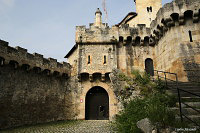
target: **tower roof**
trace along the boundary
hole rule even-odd
[[[95,16],[98,12],[99,13],[102,15],[102,13],[98,7],[97,10],[95,13]]]

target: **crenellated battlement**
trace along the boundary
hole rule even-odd
[[[157,42],[171,27],[184,25],[190,23],[198,23],[200,20],[200,7],[199,0],[176,0],[166,4],[158,11],[155,21],[154,19],[151,24],[151,29],[152,35],[155,39]]]
[[[96,27],[91,24],[89,28],[86,28],[86,26],[77,26],[76,29],[76,43],[114,43],[122,41],[125,43],[130,42],[128,41],[133,41],[133,46],[134,44],[135,46],[134,41],[138,41],[138,38],[141,43],[143,43],[146,38],[148,38],[148,41],[151,35],[151,29],[146,27],[146,25],[142,24],[140,24],[136,27],[129,27],[129,25],[125,24],[126,25],[121,25],[121,27],[115,26],[113,26],[110,28],[107,26],[99,28],[100,27]]]
[[[200,20],[200,7],[199,0],[176,0],[174,1],[166,4],[157,12],[156,19],[151,22],[151,24],[150,28],[147,28],[146,25],[142,24],[138,24],[137,27],[129,27],[129,25],[128,24],[120,25],[120,27],[116,25],[111,27],[111,28],[106,25],[108,24],[102,24],[102,27],[95,27],[94,24],[90,24],[90,28],[86,28],[86,26],[77,26],[76,29],[76,43],[111,43],[122,42],[127,45],[127,42],[131,42],[133,46],[136,45],[144,45],[148,44],[151,46],[155,46],[153,45],[157,44],[160,39],[171,27],[184,25],[188,23],[198,23]]]
[[[76,37],[75,39],[76,43],[84,43],[88,42],[86,43],[94,42],[98,43],[99,42],[109,42],[116,39],[117,35],[118,34],[114,33],[115,29],[114,27],[110,28],[106,25],[108,24],[102,24],[101,27],[98,27],[96,26],[92,23],[91,23],[89,28],[86,28],[86,26],[77,26],[76,29]]]
[[[70,64],[69,64],[65,62],[59,63],[56,59],[50,58],[47,59],[43,57],[43,55],[36,53],[31,54],[27,52],[27,49],[22,48],[18,46],[14,48],[9,46],[8,44],[9,44],[8,42],[1,40],[0,41],[0,65],[2,66],[8,64],[12,65],[15,69],[19,67],[21,67],[27,70],[28,71],[32,69],[37,71],[37,73],[45,72],[47,75],[54,74],[58,76],[70,76],[70,71],[71,67]]]

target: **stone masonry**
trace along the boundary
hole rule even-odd
[[[85,95],[88,90],[93,87],[98,86],[105,88],[110,98],[109,103],[111,108],[109,118],[112,119],[119,109],[120,104],[117,98],[113,93],[115,89],[110,80],[110,73],[112,73],[114,69],[118,69],[129,75],[133,70],[137,69],[142,72],[148,69],[148,64],[145,63],[150,59],[152,62],[152,70],[156,70],[165,71],[173,73],[177,73],[179,81],[185,82],[189,81],[200,82],[199,78],[200,72],[200,4],[200,0],[175,0],[170,3],[168,3],[161,7],[161,0],[145,0],[145,2],[136,0],[137,13],[130,12],[119,24],[109,27],[106,23],[102,23],[100,10],[97,8],[95,22],[90,24],[88,29],[86,26],[76,26],[76,43],[69,53],[66,56],[69,62],[72,66],[72,75],[76,76],[79,80],[78,84],[80,92],[77,96],[84,100],[79,106],[80,113],[77,117],[80,119],[84,119],[85,109]],[[174,80],[176,76],[167,78]],[[152,19],[149,23],[149,16]]]
[[[109,120],[112,120],[122,107],[117,97],[116,85],[118,89],[122,86],[115,84],[113,74],[114,70],[123,72],[128,75],[134,70],[137,69],[143,72],[149,68],[147,61],[152,61],[153,70],[159,70],[177,73],[179,80],[184,82],[191,81],[200,82],[200,0],[175,0],[161,7],[161,0],[146,0],[143,2],[136,0],[137,13],[132,12],[127,15],[120,23],[110,27],[106,23],[102,23],[102,14],[99,8],[95,14],[96,18],[94,23],[89,24],[89,29],[85,26],[77,26],[76,29],[75,45],[65,57],[69,63],[60,63],[55,59],[50,58],[46,59],[41,55],[36,53],[32,54],[28,53],[26,49],[18,47],[14,48],[10,47],[7,42],[0,40],[0,129],[29,124],[43,123],[53,121],[73,119],[86,119],[86,96],[91,88],[100,87],[104,89],[107,93],[109,98]],[[167,77],[173,80],[176,77]]]

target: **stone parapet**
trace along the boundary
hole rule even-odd
[[[47,59],[43,57],[43,55],[36,53],[31,54],[27,52],[27,49],[22,48],[18,46],[14,48],[8,45],[9,43],[5,41],[1,40],[0,41],[0,57],[1,65],[9,64],[10,63],[15,64],[15,68],[16,67],[26,66],[28,70],[32,69],[39,68],[41,72],[44,71],[46,71],[50,73],[51,74],[56,73],[61,76],[70,76],[70,71],[71,67],[70,64],[69,64],[65,62],[59,63],[56,59],[50,58]]]
[[[165,4],[158,12],[156,18],[156,19],[151,22],[151,33],[153,38],[155,38],[156,42],[172,27],[183,25],[191,23],[199,23],[200,17],[200,7],[199,0],[174,0],[173,2]]]
[[[124,42],[128,42],[129,40],[133,41],[137,40],[138,36],[141,40],[141,42],[144,42],[145,37],[146,37],[150,38],[151,32],[150,28],[147,28],[146,25],[142,24],[139,24],[138,27],[132,28],[134,27],[129,27],[129,25],[122,25],[121,27],[115,26],[113,26],[110,28],[107,26],[99,28],[100,27],[94,27],[91,23],[89,28],[86,28],[86,26],[77,26],[76,29],[76,43],[78,44],[83,43],[81,44],[90,43],[99,43],[106,42],[111,43],[118,42],[120,41],[120,37],[122,37]]]
[[[168,30],[172,27],[182,25],[189,23],[198,23],[200,20],[200,7],[199,0],[174,0],[173,2],[165,4],[158,12],[156,16],[156,19],[151,22],[150,28],[147,28],[146,25],[142,24],[138,24],[137,27],[129,27],[128,23],[119,27],[116,25],[111,27],[111,28],[107,26],[108,25],[104,23],[102,27],[95,27],[94,24],[90,24],[90,28],[86,28],[86,26],[77,26],[76,29],[76,43],[92,43],[107,42],[120,41],[120,37],[126,45],[130,40],[134,45],[144,45],[148,40],[149,46],[153,46],[158,43],[158,42],[162,36],[163,37]]]

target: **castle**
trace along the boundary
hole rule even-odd
[[[111,120],[118,112],[120,108],[117,96],[116,86],[112,72],[116,68],[128,75],[135,69],[146,72],[154,77],[154,70],[160,70],[175,73],[177,73],[179,81],[186,82],[191,81],[200,82],[200,11],[200,0],[174,0],[173,2],[166,4],[162,7],[161,0],[135,0],[136,8],[137,13],[131,11],[120,23],[110,27],[105,23],[102,23],[102,14],[99,8],[95,13],[95,22],[90,24],[88,29],[86,26],[77,26],[75,39],[76,43],[66,56],[69,63],[59,63],[54,59],[45,59],[42,55],[35,53],[34,55],[27,53],[27,50],[19,47],[15,48],[9,47],[7,42],[3,41],[0,42],[0,86],[1,90],[0,95],[0,128],[4,128],[26,124],[40,123],[52,121],[71,119],[107,119]],[[167,77],[173,80],[176,77]]]

